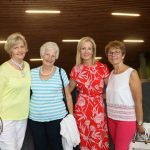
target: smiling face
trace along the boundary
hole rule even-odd
[[[92,60],[93,52],[93,47],[91,42],[90,41],[86,41],[82,44],[81,48],[80,52],[81,50],[81,57],[83,60],[84,61]]]
[[[112,47],[109,48],[111,49],[109,49],[107,54],[108,60],[112,65],[119,65],[121,62],[122,64],[125,56],[126,55],[122,54],[122,51],[120,49]]]
[[[56,51],[52,49],[50,50],[45,51],[45,52],[41,57],[43,60],[43,65],[48,66],[53,66],[56,60]]]
[[[15,45],[11,47],[10,54],[11,54],[11,58],[19,62],[23,60],[25,56],[26,52],[26,48],[24,42],[21,40],[19,40]]]

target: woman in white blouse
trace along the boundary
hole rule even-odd
[[[141,134],[144,130],[142,124],[143,124],[143,120],[142,99],[142,94],[141,83],[138,74],[136,70],[124,64],[124,60],[126,52],[125,44],[119,41],[111,41],[106,45],[105,50],[108,60],[113,66],[113,69],[110,75],[108,80],[108,84],[106,90],[107,111],[108,113],[108,123],[109,129],[115,148],[115,150],[128,150],[128,148],[133,136],[136,131],[136,128]]]

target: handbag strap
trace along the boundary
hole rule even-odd
[[[144,142],[147,143],[148,143],[150,137],[149,133],[146,128],[144,128],[145,132],[144,133],[145,137],[144,135]],[[134,141],[132,142],[138,141],[138,134],[140,133],[136,132],[132,141]]]
[[[59,73],[62,84],[63,94],[63,100],[65,104],[67,112],[69,113],[68,107],[67,104],[67,100],[65,91],[64,82],[62,78],[61,72],[61,68],[59,68]]]

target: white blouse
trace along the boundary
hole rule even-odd
[[[133,68],[128,68],[127,70],[122,73],[118,74],[114,74],[113,71],[111,73],[108,80],[108,84],[106,90],[106,95],[107,109],[108,117],[115,120],[128,121],[134,121],[136,120],[135,109],[134,99],[133,99],[129,83],[130,76],[132,71],[133,71]]]

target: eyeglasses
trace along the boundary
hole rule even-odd
[[[0,118],[0,136],[2,134],[3,130],[3,122],[1,116]]]
[[[118,55],[120,55],[121,51],[113,51],[115,52],[110,51],[106,54],[109,56]]]

